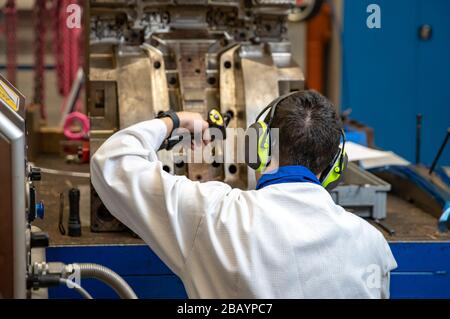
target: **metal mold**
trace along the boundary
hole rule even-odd
[[[92,125],[91,138],[91,155],[95,152],[104,140],[114,132],[143,120],[152,119],[158,112],[167,110],[200,112],[205,117],[213,107],[223,111],[235,114],[228,127],[245,129],[265,105],[278,96],[294,90],[303,89],[304,81],[303,71],[292,60],[289,43],[286,39],[286,19],[293,2],[289,1],[123,1],[111,1],[91,0],[89,10],[88,74],[88,102]],[[158,154],[165,169],[171,173],[187,175],[191,179],[200,181],[221,180],[233,186],[245,189],[255,187],[255,176],[245,165],[234,160],[218,163],[189,164],[174,161],[179,155],[164,151]],[[105,220],[100,200],[92,189],[91,228],[96,231],[122,230],[115,220]],[[215,149],[216,154],[236,154],[241,145],[232,146],[231,141],[235,140],[237,136],[228,136],[224,148]]]

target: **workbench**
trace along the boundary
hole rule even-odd
[[[45,203],[46,215],[44,219],[35,221],[34,225],[47,232],[50,237],[50,246],[46,251],[47,262],[58,261],[66,263],[79,262],[91,262],[105,265],[120,274],[133,287],[140,298],[185,298],[186,294],[182,283],[141,240],[129,232],[115,233],[94,233],[89,230],[90,214],[90,193],[89,178],[84,178],[43,173],[41,182],[36,183],[38,198]],[[450,233],[439,233],[437,229],[437,220],[433,217],[415,206],[393,195],[388,195],[387,217],[382,223],[395,230],[395,235],[389,235],[384,229],[378,228],[386,235],[399,267],[391,273],[391,298],[450,298]],[[72,187],[79,187],[81,195],[80,208],[82,237],[72,237],[61,235],[58,228],[59,212],[59,192],[65,192],[64,226],[66,227],[69,212],[67,192]],[[59,157],[41,157],[35,162],[36,166],[60,170],[83,172],[88,173],[90,167],[86,164],[67,164]],[[95,298],[116,298],[114,292],[104,284],[91,280],[87,280],[82,284]],[[49,288],[49,298],[79,298],[77,293],[65,287]]]

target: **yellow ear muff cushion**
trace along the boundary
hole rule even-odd
[[[260,124],[260,129],[258,133],[258,146],[257,151],[258,153],[259,165],[256,169],[256,171],[260,172],[265,169],[269,162],[270,158],[269,159],[270,149],[270,138],[267,124],[263,121],[258,121],[259,126]]]
[[[255,170],[260,166],[260,161],[258,155],[258,147],[259,133],[261,128],[260,124],[256,122],[250,125],[247,129],[245,136],[245,161],[247,165],[251,168]]]
[[[322,186],[328,190],[330,190],[336,187],[339,183],[346,168],[348,159],[345,150],[344,151],[344,155],[342,160],[343,162],[341,166],[341,155],[337,156],[337,157],[330,170],[322,182]],[[342,166],[342,170],[341,172],[341,168]]]
[[[245,136],[245,160],[247,165],[251,168],[257,171],[263,170],[267,165],[270,159],[270,144],[270,138],[267,131],[268,128],[266,123],[263,121],[259,121],[252,124],[247,130]]]

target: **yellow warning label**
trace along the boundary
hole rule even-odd
[[[19,109],[19,105],[20,99],[18,95],[4,82],[0,79],[0,99],[4,104],[12,109],[17,112]]]

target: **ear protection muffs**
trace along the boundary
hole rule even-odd
[[[345,148],[346,139],[345,134],[343,130],[341,130],[342,139],[343,139],[342,147],[339,147],[338,153],[335,156],[332,162],[322,173],[319,179],[323,187],[329,191],[337,187],[341,180],[346,169],[348,162],[348,157],[346,153]]]
[[[292,92],[276,99],[262,110],[257,117],[255,123],[250,125],[245,134],[245,160],[247,165],[258,172],[262,171],[270,164],[271,158],[271,149],[272,145],[271,126],[277,106],[286,98],[298,92]],[[332,162],[322,173],[319,180],[324,188],[331,190],[337,186],[340,182],[346,169],[348,162],[348,157],[345,150],[346,137],[343,130],[341,130],[343,141],[342,147],[340,147]],[[271,110],[264,120],[259,120],[267,110]]]
[[[256,119],[255,123],[249,126],[245,134],[245,160],[247,165],[258,172],[262,171],[270,164],[272,152],[271,153],[272,142],[271,127],[275,112],[278,104],[291,95],[297,93],[296,91],[279,97],[273,101],[260,112]],[[260,120],[263,114],[270,109],[270,111],[264,120]]]
[[[245,137],[245,160],[247,165],[251,168],[259,172],[269,165],[270,161],[271,151],[271,135],[270,130],[267,124],[263,121],[260,120],[254,123],[247,129]],[[252,154],[256,154],[256,159],[249,158]],[[256,140],[257,144],[253,145]]]

